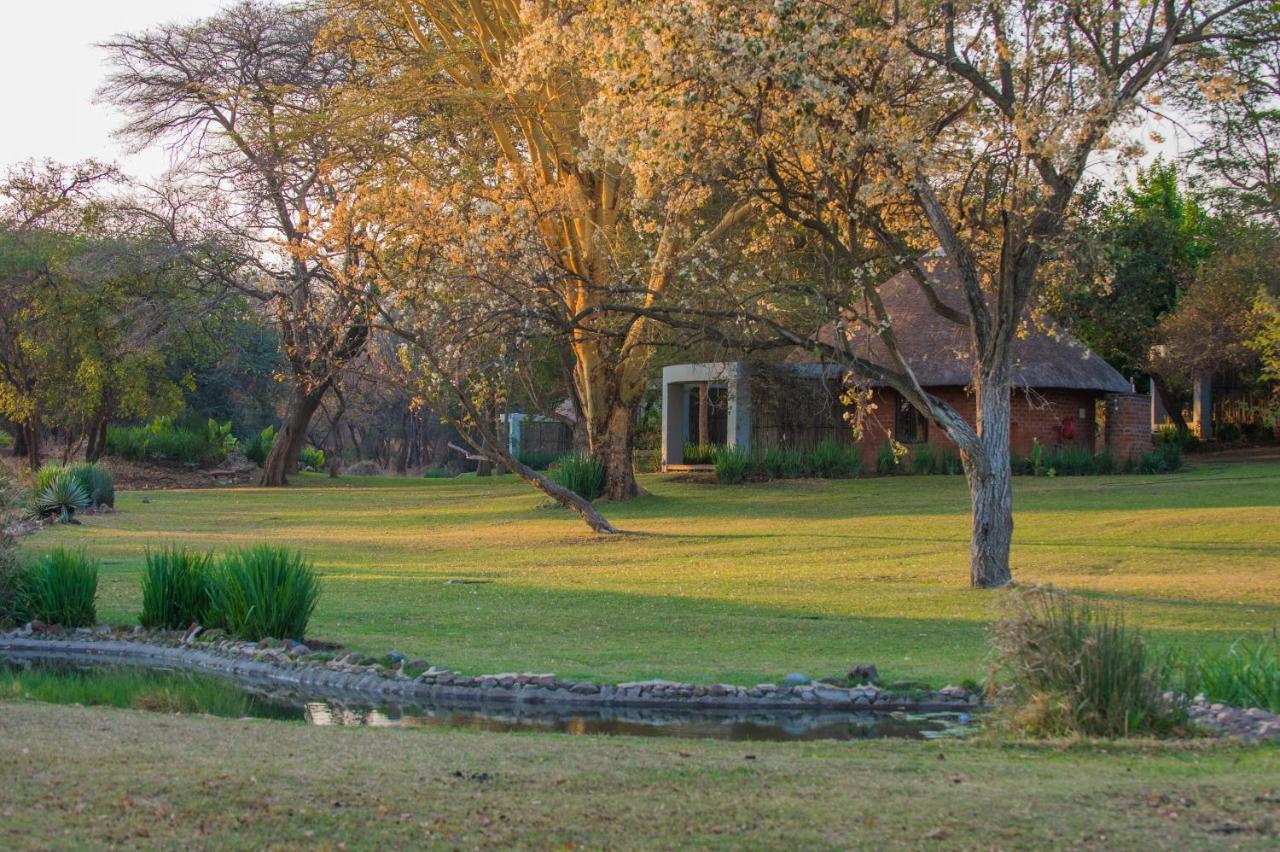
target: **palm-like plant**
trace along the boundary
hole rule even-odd
[[[42,518],[58,514],[60,523],[72,523],[75,512],[84,510],[90,503],[90,498],[78,478],[72,472],[64,471],[52,478],[42,489],[35,492],[31,515]]]

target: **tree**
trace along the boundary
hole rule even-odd
[[[1151,369],[1171,385],[1189,387],[1196,379],[1229,370],[1256,369],[1258,354],[1252,344],[1260,329],[1257,309],[1269,293],[1280,293],[1280,241],[1272,230],[1238,222],[1222,223],[1213,255],[1199,265],[1194,279],[1181,297],[1175,309],[1161,317],[1157,330],[1160,347],[1151,362]]]
[[[1157,159],[1150,167],[1138,170],[1135,181],[1101,203],[1077,205],[1072,231],[1046,273],[1046,310],[1063,321],[1081,341],[1128,377],[1143,381],[1149,373],[1161,397],[1169,403],[1177,398],[1176,388],[1165,381],[1172,376],[1167,369],[1152,370],[1152,347],[1160,343],[1160,322],[1178,307],[1181,298],[1195,280],[1201,263],[1215,251],[1221,224],[1184,190],[1175,165]],[[1184,428],[1179,405],[1169,405],[1170,416]]]
[[[591,151],[584,126],[588,111],[602,97],[596,75],[605,41],[620,24],[613,15],[623,7],[604,3],[569,4],[544,0],[520,5],[506,0],[387,0],[371,3],[334,3],[348,19],[348,26],[370,39],[360,57],[365,66],[375,69],[381,57],[381,101],[403,117],[452,111],[486,130],[492,152],[470,158],[468,170],[456,177],[475,182],[477,199],[497,189],[503,203],[519,208],[557,267],[554,274],[522,282],[529,302],[540,302],[557,316],[549,331],[563,340],[572,358],[573,403],[580,408],[592,454],[605,466],[605,498],[623,500],[639,493],[632,466],[634,421],[657,331],[643,310],[669,299],[693,258],[714,244],[747,214],[749,207],[710,197],[696,184],[648,188],[642,206],[636,189],[641,177],[606,150]],[[433,152],[410,149],[403,154],[408,161],[433,154],[440,138],[432,136]]]
[[[1194,3],[1083,0],[1067,3],[966,1],[962,2],[690,3],[630,3],[640,17],[639,30],[616,39],[608,53],[614,108],[605,132],[658,174],[682,173],[689,152],[721,151],[720,165],[776,218],[804,231],[823,278],[857,280],[860,296],[828,319],[869,325],[888,354],[888,363],[877,363],[794,324],[759,293],[739,301],[738,318],[844,363],[854,372],[893,387],[959,444],[972,501],[971,585],[1000,587],[1011,580],[1012,494],[1009,451],[1013,343],[1041,291],[1041,265],[1060,239],[1090,162],[1120,137],[1135,111],[1176,66],[1191,59],[1194,46],[1239,36],[1237,12],[1259,5],[1246,0]],[[910,269],[936,313],[968,330],[976,419],[972,423],[921,387],[896,346],[898,330],[879,302],[875,285],[898,268]],[[963,295],[963,307],[946,304],[931,285],[929,254],[940,250]],[[674,138],[652,132],[665,127],[680,128]],[[804,281],[790,281],[780,292],[796,292]]]
[[[361,243],[354,233],[337,256],[319,257],[310,234],[322,209],[347,191],[355,176],[328,168],[343,143],[333,109],[337,93],[352,71],[345,53],[320,43],[323,16],[307,10],[250,0],[195,24],[169,24],[147,32],[119,36],[103,45],[114,68],[101,92],[128,116],[121,134],[139,148],[164,143],[181,156],[179,180],[158,196],[158,217],[195,271],[206,281],[231,288],[258,302],[278,326],[293,386],[279,434],[264,464],[262,485],[284,485],[305,442],[310,421],[339,374],[363,350],[370,331],[371,292],[360,278]],[[339,279],[331,273],[339,266],[347,273]]]
[[[1175,102],[1195,123],[1196,144],[1187,159],[1194,170],[1205,179],[1207,191],[1239,215],[1268,219],[1273,225],[1280,224],[1280,153],[1275,144],[1280,135],[1280,43],[1273,37],[1280,29],[1280,9],[1273,4],[1259,3],[1240,10],[1238,28],[1251,37],[1204,44],[1197,62],[1186,68],[1182,85],[1174,88]]]
[[[70,167],[49,163],[18,165],[0,184],[0,385],[0,415],[17,425],[22,447],[33,470],[41,464],[43,433],[56,428],[65,439],[64,457],[87,440],[86,456],[94,461],[103,451],[107,424],[115,417],[139,417],[171,413],[182,404],[179,386],[168,376],[164,347],[169,337],[209,307],[186,291],[178,258],[144,225],[101,194],[116,178],[113,170],[91,162]]]

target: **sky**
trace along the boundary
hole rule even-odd
[[[65,163],[94,158],[120,164],[129,175],[151,179],[164,172],[169,160],[164,150],[151,150],[128,156],[126,147],[112,138],[112,131],[121,123],[118,114],[106,104],[94,104],[95,92],[105,77],[104,53],[93,45],[118,33],[145,29],[162,22],[200,18],[219,10],[228,0],[41,0],[40,2],[5,3],[6,37],[0,40],[0,113],[6,118],[0,131],[0,170],[22,160],[51,158]]]
[[[21,160],[50,158],[65,163],[91,158],[118,163],[128,175],[147,181],[158,177],[166,170],[170,158],[162,148],[129,155],[126,147],[112,138],[112,132],[122,121],[109,105],[95,103],[95,92],[107,74],[103,52],[94,45],[118,33],[146,29],[165,22],[193,20],[216,12],[232,0],[44,0],[40,2],[10,3],[4,13],[9,37],[0,41],[0,114],[6,119],[0,133],[0,171]],[[1158,152],[1175,158],[1186,144],[1168,124],[1159,129],[1168,137],[1162,145],[1146,140],[1149,160]],[[1099,163],[1091,171],[1104,178],[1114,171]]]

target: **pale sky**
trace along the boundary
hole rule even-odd
[[[163,174],[170,160],[164,150],[153,150],[131,156],[110,134],[120,123],[119,116],[107,105],[94,103],[95,93],[106,75],[103,52],[93,45],[118,33],[135,31],[173,20],[186,21],[208,16],[234,0],[38,0],[34,2],[6,4],[5,18],[8,38],[0,41],[0,117],[0,171],[21,160],[51,158],[66,164],[91,157],[119,164],[129,175],[146,180]],[[1167,138],[1163,146],[1147,140],[1148,162],[1157,151],[1175,157],[1183,146],[1171,126],[1161,123]],[[1111,172],[1104,162],[1093,166],[1096,175]]]
[[[91,157],[120,164],[128,173],[146,179],[164,172],[169,160],[161,149],[126,157],[126,149],[110,136],[121,120],[109,106],[94,103],[95,92],[105,76],[104,54],[93,45],[118,33],[145,29],[165,21],[201,19],[223,7],[229,0],[40,0],[34,2],[4,3],[5,38],[0,41],[0,117],[0,171],[21,160],[50,158],[66,163]]]

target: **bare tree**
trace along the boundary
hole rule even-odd
[[[262,485],[284,485],[305,442],[310,421],[340,373],[364,348],[370,329],[370,293],[360,276],[361,244],[355,233],[345,246],[319,251],[311,236],[317,220],[348,187],[353,177],[329,165],[342,138],[336,127],[336,92],[352,71],[349,58],[320,44],[323,19],[311,11],[251,0],[193,24],[170,24],[145,32],[119,36],[103,44],[113,68],[101,94],[123,109],[128,118],[119,133],[138,148],[165,143],[177,159],[172,183],[157,195],[160,220],[193,267],[206,281],[237,290],[258,302],[279,328],[293,386],[281,429],[264,465]]]

